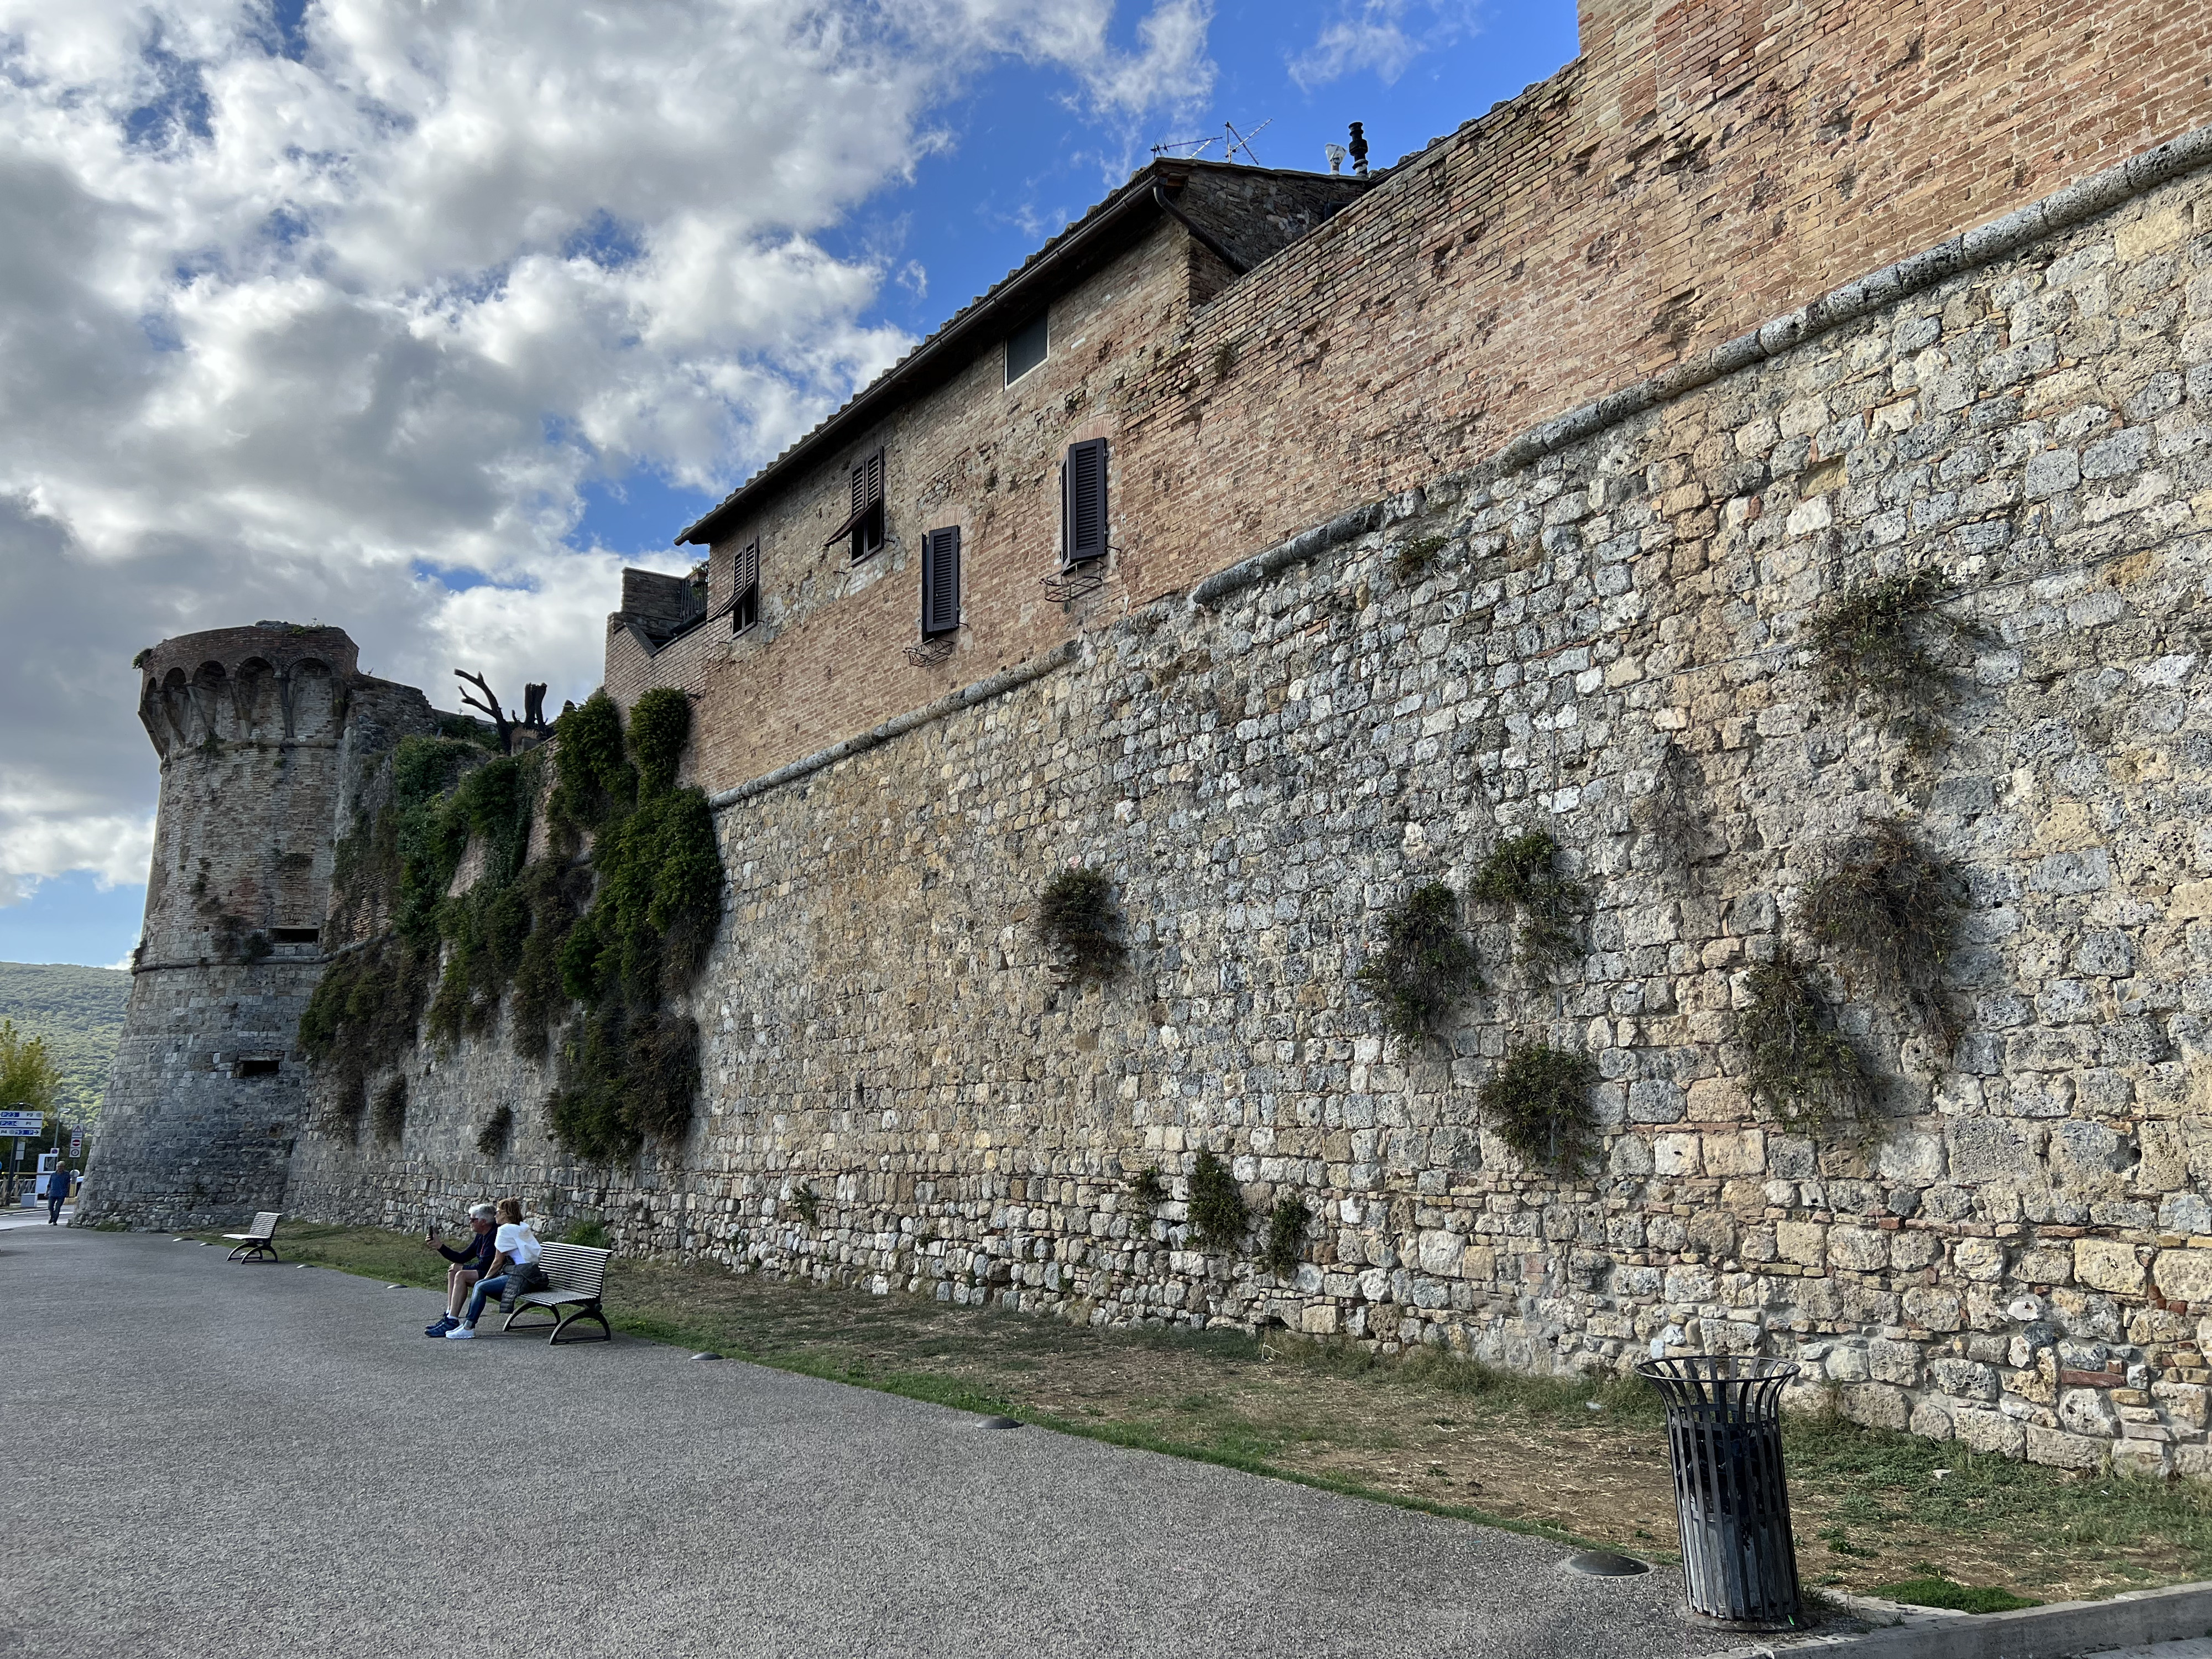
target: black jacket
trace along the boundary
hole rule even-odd
[[[473,1235],[468,1247],[458,1250],[442,1244],[438,1246],[440,1254],[454,1264],[475,1268],[481,1275],[488,1270],[495,1253],[495,1230],[488,1230],[483,1233]]]

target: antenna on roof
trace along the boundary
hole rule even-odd
[[[1256,136],[1272,124],[1273,117],[1268,118],[1252,130],[1252,135],[1239,134],[1231,123],[1224,121],[1224,125],[1226,136],[1226,159],[1234,161],[1238,149],[1242,149],[1248,161],[1255,165],[1264,165],[1250,146],[1249,136]]]
[[[1194,159],[1212,144],[1222,140],[1216,137],[1208,137],[1201,138],[1159,142],[1151,146],[1151,152],[1157,156],[1176,151],[1188,151],[1187,159]]]

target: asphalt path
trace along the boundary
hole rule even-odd
[[[1603,1581],[1565,1571],[1566,1549],[1548,1542],[1031,1428],[988,1430],[966,1413],[629,1339],[556,1348],[518,1334],[455,1344],[422,1337],[436,1298],[327,1270],[226,1264],[222,1251],[154,1237],[36,1226],[0,1234],[9,1464],[0,1514],[9,1586],[0,1653],[239,1659],[480,1653],[543,1656],[908,1655],[978,1656],[1677,1656],[1726,1650],[1742,1639],[1686,1631],[1674,1571]]]

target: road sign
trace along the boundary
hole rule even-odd
[[[82,1131],[72,1132],[70,1146],[70,1156],[73,1160],[81,1158],[82,1154],[83,1137]]]
[[[44,1133],[45,1114],[34,1111],[0,1110],[0,1137],[37,1137]]]

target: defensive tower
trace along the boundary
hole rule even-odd
[[[356,646],[340,628],[265,623],[172,638],[141,654],[140,717],[161,758],[161,782],[143,937],[132,962],[135,977],[83,1205],[84,1218],[168,1228],[226,1220],[282,1201],[289,1156],[307,1103],[305,1067],[295,1050],[299,1018],[327,960],[322,944],[337,836],[364,760],[435,721],[421,692],[359,673]]]

